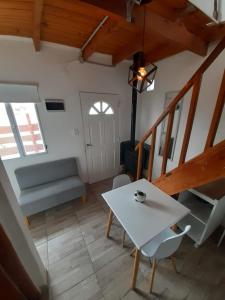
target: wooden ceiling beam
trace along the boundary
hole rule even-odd
[[[171,42],[167,42],[160,45],[154,49],[149,52],[145,54],[145,60],[146,64],[154,63],[158,61],[168,57],[174,55],[183,51],[184,49],[178,47],[172,43]]]
[[[165,44],[170,43],[170,48],[165,47],[159,48],[157,47],[156,51],[151,52],[147,54],[148,60],[152,61],[150,62],[156,61],[180,52],[184,50],[189,50],[193,52],[202,56],[206,55],[207,51],[207,44],[202,39],[191,33],[187,30],[185,26],[179,23],[171,21],[153,13],[148,9],[146,13],[146,22],[145,37],[145,41],[150,41],[154,35],[158,35],[163,39]],[[133,41],[129,43],[122,48],[118,50],[116,54],[113,57],[113,64],[117,64],[123,60],[128,58],[135,53],[135,51],[142,51],[141,39],[142,33],[141,34],[142,27],[139,28],[140,31],[138,35],[134,36]],[[143,11],[139,10],[136,10],[137,15],[136,16],[137,24],[140,24],[140,22],[143,18]]]
[[[148,35],[151,31],[159,35],[167,40],[177,44],[179,48],[183,48],[191,51],[202,56],[206,55],[207,51],[207,44],[200,38],[193,34],[189,32],[183,24],[175,22],[170,21],[158,15],[154,14],[148,10],[146,18],[147,22],[146,23],[146,31]]]
[[[84,49],[83,48],[82,54],[82,58],[86,61],[95,51],[98,46],[105,41],[106,41],[111,32],[116,28],[117,22],[115,21],[110,18],[109,17],[106,21],[97,32]]]
[[[41,45],[41,26],[43,11],[44,4],[44,0],[34,0],[33,15],[33,37],[32,35],[34,46],[36,51],[40,51]]]
[[[139,34],[135,36],[134,37],[132,40],[125,44],[125,46],[119,49],[116,54],[113,55],[112,60],[112,64],[115,65],[128,58],[135,54],[137,52],[142,50],[142,44],[140,38],[140,34]]]

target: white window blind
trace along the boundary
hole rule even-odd
[[[38,86],[36,85],[13,84],[9,83],[0,83],[0,103],[35,103],[40,102],[40,100],[38,92]]]

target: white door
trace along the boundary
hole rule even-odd
[[[86,93],[80,93],[85,135],[86,153],[89,179],[89,183],[93,183],[114,176],[118,174],[119,166],[119,100],[117,95],[108,94]]]

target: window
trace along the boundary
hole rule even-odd
[[[154,90],[155,82],[155,80],[153,80],[152,84],[148,85],[147,90],[147,92],[152,91]]]
[[[7,159],[34,154],[46,152],[46,148],[44,143],[36,110],[35,104],[31,103],[14,103],[8,104],[0,103],[0,156],[2,160]]]
[[[113,115],[114,113],[114,112],[111,106],[107,103],[103,101],[99,101],[95,103],[94,104],[90,109],[89,111],[89,115],[96,115],[100,114]]]

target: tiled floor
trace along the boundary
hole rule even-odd
[[[215,247],[217,235],[210,239],[201,247],[197,249],[193,247],[193,243],[189,238],[185,238],[177,254],[177,267],[181,274],[175,274],[168,259],[159,263],[156,275],[154,289],[154,294],[150,295],[147,292],[149,288],[149,278],[150,266],[148,260],[142,259],[138,277],[137,292],[130,291],[129,286],[133,260],[128,253],[132,248],[132,243],[128,240],[125,248],[121,248],[121,240],[122,232],[120,227],[115,223],[111,231],[111,239],[105,239],[104,234],[108,209],[100,195],[104,191],[111,189],[111,179],[91,186],[88,190],[88,201],[84,206],[78,199],[42,213],[30,217],[30,228],[38,251],[49,273],[51,299],[62,300],[116,300],[120,299],[129,300],[154,299],[171,300],[225,300],[225,243],[219,248]]]

